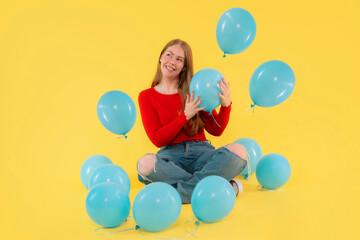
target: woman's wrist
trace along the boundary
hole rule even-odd
[[[224,107],[229,107],[230,106],[232,102],[231,101],[227,104],[220,104]]]
[[[190,119],[186,113],[185,114],[185,110],[183,113],[185,117],[185,118],[188,122]]]

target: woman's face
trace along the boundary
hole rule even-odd
[[[182,70],[184,66],[185,58],[185,56],[183,48],[179,45],[173,45],[169,47],[168,47],[162,55],[161,54],[160,61],[161,71],[163,76],[165,77],[172,78],[177,78]]]

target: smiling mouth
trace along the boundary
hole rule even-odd
[[[175,71],[175,68],[172,68],[166,65],[165,64],[165,68],[166,68],[171,71]]]

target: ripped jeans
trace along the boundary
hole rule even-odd
[[[246,161],[225,147],[221,147],[215,150],[215,147],[206,141],[197,141],[191,142],[187,141],[175,145],[162,147],[155,155],[156,160],[154,168],[148,175],[144,176],[138,172],[138,177],[139,181],[147,185],[153,182],[164,182],[173,186],[179,193],[183,203],[190,203],[193,190],[198,182],[207,176],[216,175],[223,177],[229,181],[239,174],[246,166]]]

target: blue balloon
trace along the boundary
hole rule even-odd
[[[231,212],[235,205],[236,196],[233,188],[229,182],[225,179],[219,176],[209,176],[204,178],[199,182],[197,184],[192,194],[191,201],[192,210],[195,216],[200,220],[204,222],[210,223],[218,221],[224,218]]]
[[[286,184],[290,177],[291,173],[291,168],[289,163],[286,158],[279,154],[272,153],[264,156],[259,162],[256,169],[256,175],[257,179],[261,186],[267,189],[275,189],[279,188],[285,184]]]
[[[206,107],[205,111],[211,113],[215,109],[221,104],[221,100],[217,93],[223,94],[219,86],[219,81],[222,80],[223,76],[219,71],[210,68],[206,68],[199,71],[194,75],[191,81],[190,86],[190,93],[194,90],[194,100],[198,95],[203,100],[199,107]]]
[[[112,162],[110,159],[105,156],[101,155],[94,155],[85,160],[85,161],[82,166],[80,172],[80,176],[82,184],[88,189],[89,180],[91,176],[96,168],[103,164],[111,164]]]
[[[110,183],[103,183],[94,187],[89,193],[86,199],[86,210],[90,218],[96,223],[102,226],[110,228],[118,226],[125,222],[130,212],[130,201],[129,197],[118,184]]]
[[[254,19],[252,15],[247,11],[241,8],[232,8],[223,13],[218,21],[216,29],[216,36],[218,44],[222,51],[226,54],[236,54],[241,52],[247,49],[251,45],[254,40],[256,33],[256,24]]]
[[[143,188],[137,195],[134,201],[133,208],[133,215],[136,222],[141,228],[147,231],[154,232],[160,231],[165,229],[171,226],[178,218],[180,214],[182,205],[181,199],[179,194],[174,187],[166,183],[160,182],[156,182],[148,185]]]
[[[281,61],[276,60],[272,60],[264,63],[259,66],[252,75],[250,82],[249,87],[250,96],[255,105],[263,107],[270,107],[275,106],[283,102],[290,96],[293,91],[295,84],[295,76],[293,71],[290,66],[285,63]]]
[[[127,173],[126,173],[124,169],[119,166],[112,164],[104,164],[95,169],[89,180],[89,185],[88,183],[89,189],[91,189],[100,183],[109,182],[119,184],[123,189],[126,194],[130,194],[130,180]]]
[[[134,125],[136,120],[137,113],[135,104],[133,100],[125,93],[120,91],[111,91],[104,94],[100,99],[97,106],[97,114],[100,121],[105,128],[111,132],[120,135],[124,135],[130,131]]]
[[[260,160],[263,155],[262,149],[261,148],[259,144],[254,140],[250,138],[240,138],[235,141],[235,143],[238,143],[242,145],[246,150],[249,156],[250,162],[250,168],[251,170],[250,175],[254,173],[259,160]],[[246,166],[240,174],[246,178],[249,177],[248,170],[248,166]]]

